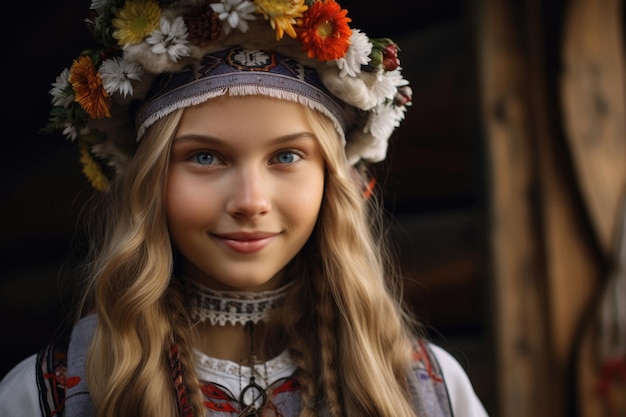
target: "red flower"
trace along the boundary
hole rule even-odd
[[[382,49],[383,57],[383,62],[382,64],[385,71],[392,71],[396,69],[400,66],[400,62],[398,58],[398,48],[396,44],[390,44],[386,46]]]
[[[397,106],[411,105],[412,101],[412,91],[411,87],[407,86],[399,87],[394,97],[394,104]]]
[[[346,16],[347,10],[341,9],[340,5],[333,0],[316,0],[304,15],[299,25],[298,38],[302,43],[303,49],[310,58],[316,58],[321,61],[326,61],[335,60],[344,57],[349,47],[349,40],[352,32],[348,24],[352,20]]]

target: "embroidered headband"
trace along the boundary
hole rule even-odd
[[[211,98],[227,94],[234,95],[263,95],[298,102],[323,113],[333,121],[342,136],[348,125],[347,118],[340,100],[330,94],[319,79],[315,71],[302,65],[295,61],[272,51],[249,50],[236,47],[227,49],[205,55],[197,64],[173,74],[165,74],[153,82],[154,95],[148,94],[145,104],[139,108],[135,117],[138,139],[142,136],[145,130],[157,120],[177,109],[201,103]]]
[[[412,94],[408,81],[402,77],[397,45],[389,38],[371,39],[358,29],[349,27],[351,20],[335,0],[92,0],[90,17],[85,20],[97,43],[97,47],[82,52],[69,68],[65,68],[51,86],[52,106],[44,132],[62,131],[65,136],[79,145],[84,173],[96,189],[105,191],[113,177],[123,171],[143,133],[154,122],[175,110],[224,94],[239,95],[261,94],[299,102],[323,113],[332,120],[345,141],[346,154],[351,165],[360,161],[377,162],[385,159],[388,139],[403,118]]]

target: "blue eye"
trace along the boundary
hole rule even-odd
[[[277,162],[283,164],[289,164],[294,163],[300,160],[301,158],[302,157],[295,152],[293,151],[286,151],[278,154],[276,157]]]
[[[210,154],[210,153],[203,152],[201,153],[197,153],[194,157],[195,162],[196,162],[201,165],[210,165],[214,162],[215,158],[214,155]]]

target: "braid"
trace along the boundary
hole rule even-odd
[[[169,353],[169,359],[172,370],[172,377],[177,398],[179,417],[193,417],[193,410],[188,401],[187,390],[184,383],[182,367],[180,360],[180,354],[177,345],[173,344]]]
[[[184,306],[184,293],[181,285],[177,279],[173,278],[165,296],[168,301],[172,319],[172,342],[169,357],[175,391],[178,402],[179,417],[200,417],[204,415],[203,400],[198,379],[196,376],[191,337],[193,331]]]
[[[314,337],[318,333],[317,324],[318,321],[314,315],[309,313],[315,309],[311,304],[311,297],[293,297],[290,311],[299,311],[300,319],[292,323],[290,335],[290,349],[292,357],[298,369],[298,379],[302,387],[301,395],[302,407],[300,417],[318,417],[317,401],[319,389],[319,363],[320,365],[319,349],[312,349],[313,346],[317,346],[320,342]],[[310,294],[311,279],[307,277],[299,293],[302,294],[306,291]],[[302,335],[302,328],[311,329],[307,336]],[[303,300],[307,300],[309,302],[297,302],[298,299]]]
[[[317,304],[317,313],[319,317],[319,329],[318,333],[321,356],[322,374],[324,397],[331,417],[339,417],[343,414],[342,410],[337,373],[338,365],[338,358],[337,345],[338,335],[337,322],[336,318],[338,313],[329,290],[327,281],[318,279],[314,284],[315,291],[317,292],[316,297],[319,300]]]
[[[302,405],[300,417],[318,417],[318,411],[317,402],[320,397],[320,369],[321,358],[319,350],[318,327],[318,322],[312,288],[312,283],[319,267],[313,259],[315,255],[311,254],[307,257],[297,256],[287,268],[287,274],[297,276],[293,286],[283,301],[272,314],[267,326],[266,349],[274,354],[287,347],[291,359],[298,369],[296,377],[301,387],[300,398]],[[301,329],[308,329],[304,333]]]
[[[300,394],[300,398],[303,406],[300,417],[317,417],[316,402],[318,387],[316,376],[317,372],[316,356],[311,354],[310,350],[311,346],[307,344],[307,339],[303,338],[292,338],[290,346],[290,355],[294,363],[298,367],[297,378],[302,388]]]

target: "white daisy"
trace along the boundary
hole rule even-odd
[[[229,34],[232,29],[238,29],[245,34],[249,27],[247,21],[256,20],[256,16],[252,14],[256,11],[256,5],[252,2],[248,0],[221,0],[221,3],[214,3],[210,4],[213,11],[217,13],[219,18],[223,23],[224,33]]]
[[[91,10],[94,10],[98,12],[101,12],[105,7],[109,1],[110,0],[92,0],[90,7]]]
[[[72,141],[73,141],[77,138],[78,134],[76,127],[73,125],[69,123],[65,124],[63,129],[62,134]]]
[[[52,97],[52,105],[57,106],[67,107],[70,103],[74,101],[74,95],[68,81],[69,75],[69,69],[65,68],[60,75],[56,77],[56,81],[52,84],[53,88],[49,90],[49,93]]]
[[[361,72],[361,65],[367,65],[371,60],[370,56],[373,46],[366,35],[358,29],[352,29],[352,34],[350,38],[350,45],[346,54],[343,58],[338,59],[336,62],[340,70],[340,77],[344,77],[347,75],[354,77]]]
[[[379,70],[377,77],[379,81],[372,86],[372,93],[376,97],[378,102],[381,103],[388,100],[393,100],[397,92],[397,88],[408,84],[408,81],[402,78],[400,66],[398,68],[392,71],[387,71]]]
[[[389,100],[394,98],[396,92],[396,88],[393,83],[392,79],[386,76],[383,70],[378,70],[377,77],[377,82],[372,85],[371,89],[371,93],[375,98],[377,103],[382,103],[386,100]]]
[[[401,67],[399,67],[392,71],[387,71],[385,74],[386,77],[389,78],[395,87],[399,87],[404,86],[409,84],[408,80],[404,79],[402,76],[401,71]]]
[[[373,109],[372,114],[368,120],[364,128],[365,131],[370,133],[378,139],[388,139],[396,127],[398,127],[400,123],[404,118],[406,109],[404,106],[401,107],[383,104],[380,104]]]
[[[152,53],[160,54],[167,53],[171,60],[175,62],[182,57],[189,55],[189,49],[187,45],[188,41],[187,39],[188,33],[182,17],[178,16],[171,22],[163,16],[160,20],[160,28],[154,31],[146,40],[151,46]]]
[[[101,78],[103,82],[104,89],[110,94],[118,92],[124,96],[133,95],[133,88],[131,80],[140,80],[143,70],[138,64],[130,62],[120,57],[116,57],[105,60],[101,65],[99,70]]]

